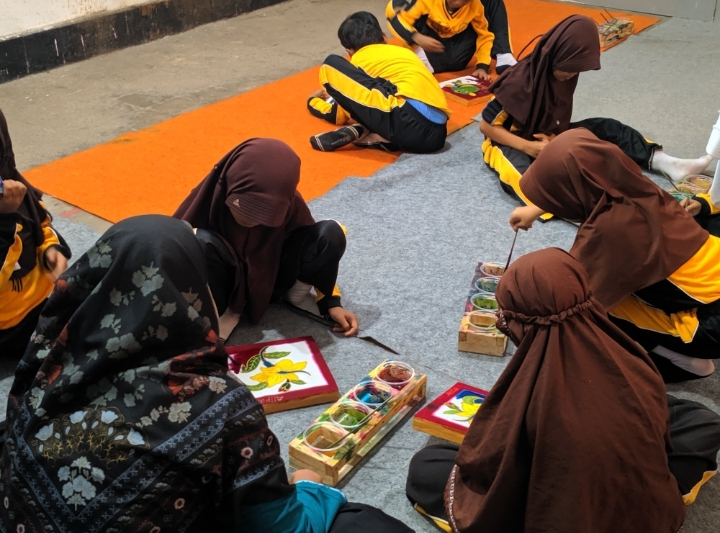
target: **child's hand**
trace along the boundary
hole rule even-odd
[[[27,189],[23,183],[14,180],[4,179],[3,184],[4,191],[0,198],[0,213],[7,214],[15,212],[21,204],[25,196]]]
[[[290,484],[294,484],[298,481],[304,480],[311,481],[318,483],[322,483],[321,477],[316,473],[308,469],[302,469],[296,471],[290,476],[289,481]]]
[[[349,337],[357,334],[359,329],[357,316],[341,307],[334,307],[327,310],[331,318],[338,324],[333,327],[333,331],[339,332],[343,332],[344,336]]]
[[[51,279],[55,282],[59,277],[63,273],[67,270],[68,266],[67,258],[56,247],[52,246],[44,252],[44,262],[51,275]]]
[[[320,98],[324,100],[326,100],[329,98],[329,94],[327,93],[325,89],[319,89],[311,94],[308,98],[316,98],[314,97]]]
[[[525,149],[523,151],[534,159],[537,158],[541,151],[554,139],[555,135],[548,135],[539,133],[532,136],[537,140],[535,141],[527,141]]]
[[[426,36],[420,33],[414,33],[412,37],[413,42],[422,48],[427,52],[436,53],[443,53],[445,49],[444,45],[439,41],[431,37]]]
[[[490,81],[492,79],[490,75],[485,69],[479,68],[478,67],[471,75],[482,80],[486,80]]]
[[[511,214],[509,221],[509,223],[514,230],[522,229],[526,231],[532,227],[534,221],[544,214],[544,211],[536,206],[524,206],[516,208]]]
[[[680,203],[681,206],[685,208],[686,211],[694,217],[700,213],[702,206],[700,202],[691,198],[684,198]]]

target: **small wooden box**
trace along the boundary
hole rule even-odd
[[[458,351],[497,356],[503,356],[507,345],[507,337],[499,331],[495,329],[488,331],[479,331],[470,325],[468,319],[474,308],[471,297],[479,291],[476,284],[479,279],[487,277],[482,270],[483,262],[478,262],[470,285],[470,292],[466,301],[465,310],[458,331]]]
[[[426,397],[426,375],[416,373],[409,382],[381,407],[370,414],[368,419],[358,430],[347,432],[346,442],[330,455],[315,450],[306,445],[303,439],[304,431],[289,443],[290,465],[297,469],[309,469],[317,473],[325,484],[334,486],[350,472],[392,429],[410,413],[415,406]],[[350,399],[351,389],[309,426],[323,422],[329,423],[331,413],[335,412],[343,401]],[[381,366],[377,366],[360,383],[370,382]],[[342,436],[344,431],[337,426],[337,435]]]
[[[466,312],[462,318],[458,332],[458,351],[497,356],[504,356],[507,345],[507,337],[499,331],[495,330],[491,332],[480,332],[472,328],[468,321],[470,313]]]
[[[413,429],[459,444],[461,443],[475,416],[489,392],[464,383],[458,382],[437,398],[431,401],[414,415],[412,425]]]
[[[623,41],[633,34],[634,30],[634,21],[620,18],[622,19],[613,19],[598,26],[598,30],[601,49],[605,50]]]

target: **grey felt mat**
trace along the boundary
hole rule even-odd
[[[475,124],[451,136],[444,152],[429,156],[407,155],[369,179],[348,179],[310,205],[316,219],[335,218],[348,226],[348,249],[342,262],[339,282],[344,292],[344,305],[359,314],[363,334],[372,336],[403,354],[399,358],[428,375],[428,398],[437,396],[458,380],[490,389],[509,359],[461,353],[457,351],[457,329],[476,260],[506,260],[514,234],[506,222],[515,202],[502,192],[492,173],[483,165],[479,148],[481,137]],[[409,419],[342,485],[349,499],[376,505],[422,532],[435,530],[411,508],[404,495],[405,476],[410,458],[417,450],[436,440],[411,429]],[[356,339],[344,339],[279,307],[273,307],[258,326],[243,325],[229,340],[235,344],[313,334],[343,392],[352,387],[366,372],[390,354]],[[552,220],[518,236],[514,256],[550,246],[570,247],[576,230],[571,224]],[[701,493],[697,503],[689,508],[685,532],[715,531],[707,526],[720,520],[720,482],[711,482]],[[319,406],[270,415],[268,421],[283,443],[287,443],[325,409]],[[716,377],[673,388],[687,392],[679,395],[696,399],[717,409],[720,397]]]

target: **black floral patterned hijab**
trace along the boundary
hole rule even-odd
[[[62,525],[67,531],[104,531],[130,505],[142,509],[148,502],[160,509],[164,502],[143,495],[169,484],[205,484],[221,491],[222,440],[218,438],[230,413],[257,405],[247,388],[227,376],[227,354],[216,337],[217,319],[207,284],[207,271],[202,249],[187,223],[168,217],[143,215],[116,224],[60,278],[40,318],[39,324],[17,371],[8,404],[8,435],[2,463],[2,491],[5,505],[0,506],[0,521],[6,531],[15,531],[20,519],[32,520],[27,525],[40,530],[32,505],[41,506],[44,524]],[[191,511],[189,494],[170,503],[177,510]],[[187,515],[164,524],[163,531],[183,530],[178,520],[188,520]],[[179,471],[171,465],[186,465]]]

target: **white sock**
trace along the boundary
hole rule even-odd
[[[683,355],[668,349],[662,346],[658,345],[651,351],[667,359],[676,366],[693,374],[700,376],[708,376],[714,372],[714,364],[712,360],[708,359],[701,359]]]
[[[419,46],[415,48],[414,52],[423,63],[430,72],[430,73],[434,73],[434,69],[430,63],[424,50],[424,49]]]
[[[310,292],[313,286],[297,280],[296,281],[292,288],[286,293],[285,297],[287,301],[296,306],[299,306]]]
[[[501,66],[506,66],[504,65],[512,66],[518,63],[517,62],[512,53],[504,53],[502,54],[497,54],[496,61],[496,67]]]
[[[655,150],[651,159],[650,166],[651,170],[662,172],[676,182],[689,175],[694,175],[699,174],[707,168],[712,161],[712,157],[708,155],[695,159],[681,159],[670,156],[661,150]]]

